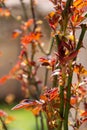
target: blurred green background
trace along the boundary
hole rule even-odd
[[[36,119],[32,112],[29,110],[22,109],[18,110],[11,110],[13,106],[14,107],[16,104],[17,103],[10,105],[4,104],[0,104],[0,109],[2,109],[6,112],[7,112],[9,116],[12,116],[14,120],[10,123],[8,124],[7,125],[8,130],[36,130]],[[40,121],[40,117],[38,117],[38,127],[39,129],[37,130],[41,130]],[[46,121],[44,115],[43,116],[45,130],[47,130]],[[0,124],[1,126],[1,122]]]

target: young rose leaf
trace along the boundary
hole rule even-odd
[[[73,70],[74,70],[75,73],[82,75],[87,75],[87,70],[83,67],[85,66],[79,65],[75,65]]]
[[[48,20],[50,27],[54,30],[57,28],[59,16],[60,15],[56,14],[53,10],[51,13],[50,12],[46,18],[48,19]]]
[[[43,66],[49,66],[50,64],[48,59],[41,57],[43,58],[39,58],[39,62],[41,62]]]
[[[15,29],[12,34],[12,38],[16,38],[23,32],[21,30],[17,29]]]
[[[42,106],[37,106],[39,107],[34,107],[36,108],[32,109],[33,114],[36,116],[38,116],[41,110],[42,110]]]
[[[24,99],[24,100],[19,103],[19,104],[12,108],[12,110],[17,110],[23,108],[33,107],[37,105],[41,105],[41,102],[40,102],[36,100],[32,100]]]
[[[6,82],[10,77],[9,75],[7,75],[3,76],[0,80],[0,84],[2,84]]]
[[[40,99],[45,102],[49,100],[48,99],[46,95],[40,95]]]
[[[82,123],[87,122],[87,118],[86,118],[82,120]]]
[[[33,32],[28,35],[23,36],[21,39],[21,43],[25,45],[29,44],[33,41],[37,41],[41,38],[39,37],[43,37],[42,36],[41,32],[34,32],[36,33]]]
[[[87,116],[87,111],[86,111],[82,113],[81,116]]]
[[[0,109],[0,117],[6,117],[7,115],[8,114],[4,111]]]
[[[65,57],[64,60],[65,62],[73,59],[77,56],[78,52],[77,50],[75,51],[73,51],[70,55]]]

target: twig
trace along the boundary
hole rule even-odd
[[[23,11],[26,22],[28,19],[28,17],[25,5],[23,1],[24,0],[20,0],[20,1]]]
[[[60,111],[59,111],[61,119],[65,118],[63,117],[64,113],[64,86],[60,86]],[[58,126],[58,130],[61,130],[63,122],[63,120],[59,120]]]
[[[0,119],[2,123],[4,130],[8,130],[7,127],[4,122],[2,118],[0,116]]]
[[[33,32],[35,32],[36,27],[37,27],[35,14],[34,7],[33,3],[34,5],[34,1],[33,0],[29,1],[31,2],[31,9],[32,15],[34,22]],[[35,47],[33,42],[31,45],[32,51],[31,60],[33,61],[35,53]],[[41,121],[40,119],[41,125],[41,130],[44,130],[44,125],[42,113],[40,110],[40,115]],[[38,85],[37,88],[36,88],[38,92],[39,95]],[[39,101],[39,97],[38,95],[38,99]],[[38,128],[37,124],[36,127]],[[32,72],[32,67],[31,70]]]
[[[37,26],[36,21],[35,13],[34,9],[34,5],[32,4],[34,4],[34,0],[31,0],[31,6],[32,16],[34,21],[34,25],[33,32],[34,32]]]
[[[41,130],[44,130],[44,125],[42,112],[40,110],[40,114],[41,126]]]
[[[54,38],[52,38],[48,51],[46,54],[48,57],[51,53],[54,41]],[[46,67],[45,75],[44,86],[48,85],[47,84],[48,78],[48,72],[49,72],[47,68]]]

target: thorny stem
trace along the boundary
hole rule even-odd
[[[73,72],[71,72],[68,78],[67,88],[67,92],[66,99],[67,97],[66,101],[67,99],[66,104],[66,106],[64,114],[64,130],[68,130],[68,116],[70,107],[70,103],[71,93],[71,88],[72,80]]]
[[[79,39],[76,50],[78,50],[82,47],[82,43],[85,33],[87,29],[87,25],[86,24],[82,24],[81,27],[82,29]]]
[[[67,89],[67,98],[68,102],[66,102],[66,107],[64,115],[64,130],[68,130],[68,117],[70,106],[71,90],[71,86],[73,73],[72,71],[70,75],[69,75]],[[79,39],[76,50],[79,50],[81,48],[83,39],[86,31],[86,25],[82,25],[82,29]],[[73,61],[75,61],[77,57],[73,59],[75,60]]]
[[[57,87],[58,85],[57,79],[57,75],[55,75],[53,81],[53,87]],[[57,48],[58,50],[58,46],[60,42],[59,36],[57,35],[55,36]]]
[[[28,20],[28,16],[27,13],[24,2],[22,1],[24,0],[20,0],[20,1],[23,11],[26,22]]]
[[[62,13],[63,23],[62,22],[63,26],[62,31],[64,31],[65,34],[66,30],[69,18],[69,14],[70,6],[72,5],[73,1],[74,0],[67,0],[66,5]]]
[[[4,122],[2,118],[0,116],[0,119],[2,123],[4,130],[8,130],[7,127]]]
[[[64,86],[60,86],[60,109],[59,113],[60,111],[60,116],[62,120],[64,117],[63,118],[64,110]],[[61,130],[62,128],[63,121],[61,120],[60,120],[58,124],[58,130]]]
[[[73,1],[74,0],[67,0],[65,8],[62,15],[64,16],[64,14],[66,18],[68,14],[67,13],[70,6],[72,5]],[[67,14],[67,15],[66,16],[66,14]]]

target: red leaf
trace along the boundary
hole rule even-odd
[[[65,62],[73,59],[77,56],[78,52],[79,51],[76,51],[72,52],[68,57],[67,55],[64,59]]]
[[[0,110],[0,117],[8,116],[7,115],[7,113],[2,110]]]
[[[12,108],[12,110],[17,110],[23,108],[33,107],[37,105],[41,105],[41,102],[40,102],[36,100],[32,100],[24,99],[24,100],[19,103],[19,104]]]
[[[82,113],[81,116],[87,116],[87,111],[86,111]]]
[[[87,122],[87,118],[86,118],[82,120],[82,123]]]
[[[49,66],[50,64],[49,60],[45,58],[44,59],[43,57],[39,59],[39,62],[41,62],[43,66]]]
[[[39,115],[40,110],[41,112],[42,106],[37,106],[39,107],[35,107],[32,111],[35,116]]]
[[[3,76],[0,80],[0,84],[2,84],[6,82],[9,78],[9,75],[5,75],[7,76]]]
[[[12,34],[12,38],[17,38],[22,32],[22,31],[17,29],[15,30],[14,30]]]

